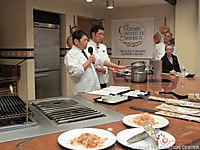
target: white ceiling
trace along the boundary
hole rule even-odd
[[[114,0],[114,9],[136,7],[144,6],[155,5],[159,5],[168,4],[169,6],[169,3],[164,0]],[[69,2],[73,3],[77,5],[81,5],[81,6],[86,8],[91,7],[96,8],[105,9],[106,5],[106,0],[93,0],[93,2],[91,3],[86,3],[85,0],[66,0]]]

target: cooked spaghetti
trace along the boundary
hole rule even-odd
[[[102,138],[98,136],[95,134],[88,133],[84,133],[79,136],[69,141],[71,145],[78,146],[76,145],[81,145],[86,148],[95,148],[103,146],[103,143],[108,139],[106,138]]]
[[[159,122],[156,122],[154,118],[147,113],[141,113],[140,115],[133,119],[133,123],[139,125],[140,126],[144,126],[145,120],[146,120],[152,125],[154,125],[158,123]]]

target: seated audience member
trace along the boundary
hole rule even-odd
[[[176,74],[180,74],[181,71],[180,68],[177,56],[176,57],[173,53],[173,45],[169,44],[168,43],[165,47],[165,55],[161,58],[162,62],[162,72],[165,73]]]

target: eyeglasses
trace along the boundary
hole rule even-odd
[[[166,48],[166,50],[174,50],[171,48]]]

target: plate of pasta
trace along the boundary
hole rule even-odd
[[[82,128],[78,129],[75,129],[67,131],[58,136],[58,143],[65,148],[69,149],[84,150],[97,150],[105,149],[111,146],[116,142],[116,138],[114,134],[109,131],[101,129],[95,128]]]
[[[169,123],[169,121],[165,118],[161,116],[149,114],[150,113],[144,112],[146,113],[137,114],[133,114],[125,116],[122,120],[122,122],[128,126],[133,127],[140,127],[144,126],[144,124],[145,120],[149,121],[150,124],[152,124],[153,128],[162,128],[168,125]]]

